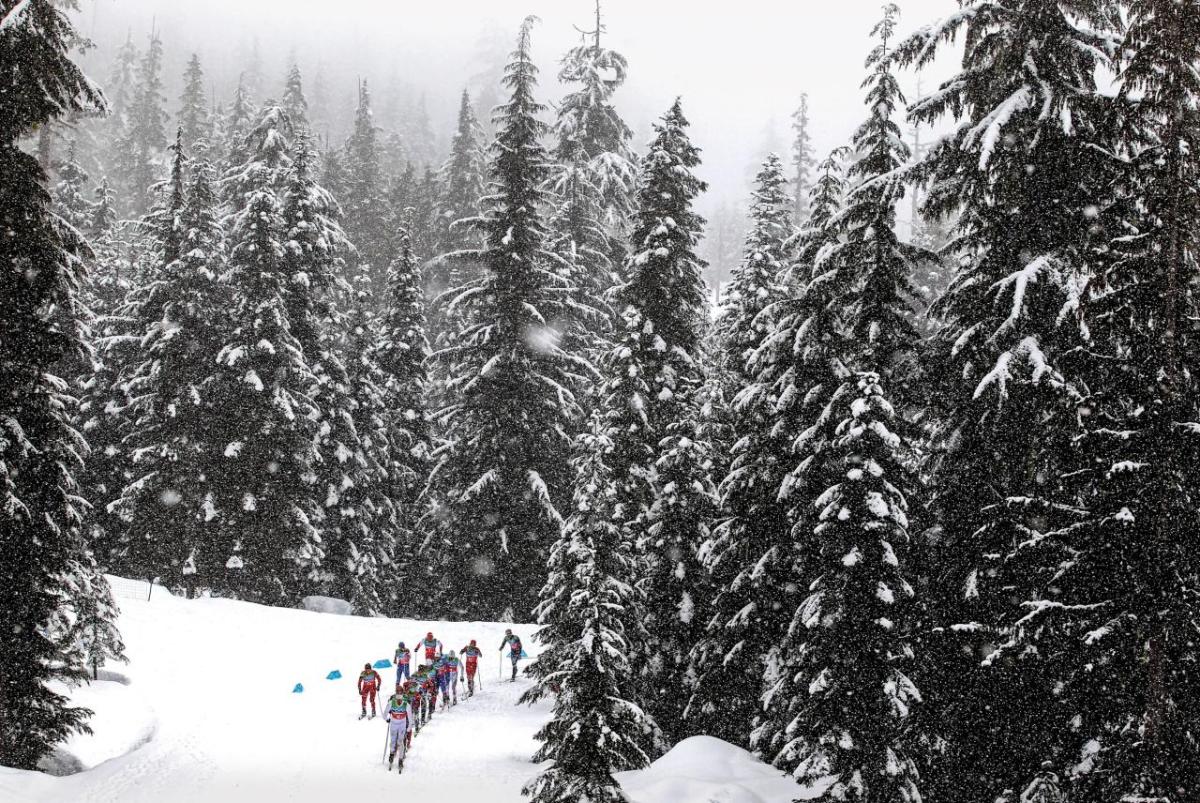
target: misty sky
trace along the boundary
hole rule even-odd
[[[377,111],[398,84],[424,96],[437,135],[447,143],[462,86],[471,85],[476,95],[511,44],[523,16],[532,13],[542,18],[532,41],[541,72],[542,100],[553,103],[563,94],[555,76],[558,57],[580,37],[573,26],[592,27],[593,0],[157,0],[82,0],[79,23],[98,45],[86,61],[102,84],[113,47],[130,31],[140,46],[154,21],[164,40],[170,109],[174,110],[183,63],[192,50],[200,53],[217,94],[227,98],[256,41],[268,76],[281,78],[286,61],[294,54],[311,89],[319,68],[327,89],[350,115],[357,77],[371,80]],[[639,151],[649,133],[649,124],[680,94],[705,162],[702,174],[713,186],[702,206],[743,197],[754,163],[768,147],[785,150],[790,139],[789,117],[803,91],[808,91],[818,157],[846,140],[865,115],[860,88],[871,28],[880,15],[880,2],[865,0],[603,0],[607,45],[624,53],[630,64],[629,81],[616,98],[619,107],[637,133]],[[901,31],[906,33],[954,10],[955,0],[901,0]],[[949,65],[941,64],[922,84],[927,92]],[[911,73],[900,78],[911,99],[917,81]]]

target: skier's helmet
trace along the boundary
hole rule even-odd
[[[476,640],[471,638],[469,646],[474,647],[476,646]]]
[[[365,665],[364,663],[364,671],[368,672],[372,669],[370,663],[366,663]]]
[[[431,640],[433,639],[433,635],[431,631],[429,632],[427,632],[427,634],[426,638],[430,640]]]
[[[404,649],[406,644],[402,641],[400,641],[398,645],[399,650],[400,649]]]
[[[453,659],[457,657],[457,655],[455,651],[451,650],[449,654],[449,658]]]
[[[512,634],[512,630],[510,628],[506,628],[505,633],[506,635],[510,635]]]

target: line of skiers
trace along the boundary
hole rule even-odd
[[[478,661],[482,654],[473,638],[461,651],[462,659],[452,649],[447,656],[442,650],[442,644],[430,632],[416,644],[418,652],[424,652],[425,661],[412,672],[412,652],[400,641],[392,659],[396,667],[395,691],[385,703],[384,716],[389,726],[387,755],[389,772],[399,754],[399,771],[403,770],[404,758],[415,734],[420,731],[436,711],[440,697],[443,711],[458,703],[457,690],[460,679],[465,682],[468,697],[473,696],[478,674]],[[358,679],[361,708],[360,719],[375,718],[378,692],[382,686],[382,677],[368,662]],[[509,628],[499,650],[508,648],[513,667],[511,680],[515,682],[519,658],[525,657],[520,640]]]

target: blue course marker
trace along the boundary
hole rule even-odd
[[[341,672],[337,670],[332,670],[326,677],[330,680],[339,679],[342,677]]]
[[[392,664],[390,660],[385,658],[386,659],[381,659],[375,662],[372,666],[376,669],[384,669],[392,667]]]
[[[304,690],[302,683],[297,683],[293,689],[293,693],[302,693]]]

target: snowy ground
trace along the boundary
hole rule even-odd
[[[101,672],[101,681],[75,691],[74,700],[95,710],[94,735],[71,739],[50,764],[63,777],[0,768],[0,801],[220,801],[224,803],[270,800],[324,801],[392,793],[453,802],[512,803],[522,800],[520,789],[539,769],[529,761],[536,747],[533,735],[548,716],[549,706],[515,706],[528,681],[497,682],[503,624],[434,622],[348,617],[213,599],[183,600],[155,588],[151,600],[121,598],[121,626],[131,663]],[[476,637],[483,652],[481,693],[436,717],[416,740],[403,776],[386,773],[381,761],[385,728],[380,719],[360,721],[355,681],[363,663],[389,657],[399,639],[411,645],[429,629],[451,650]],[[714,799],[726,803],[782,803],[796,798],[800,788],[734,747],[704,737],[686,741],[645,772],[622,774],[621,780],[635,803],[677,803]],[[537,651],[529,628],[516,628],[531,655]],[[343,674],[341,680],[324,679],[335,668]],[[395,673],[380,669],[387,688]],[[304,693],[291,692],[296,682],[304,684]]]

